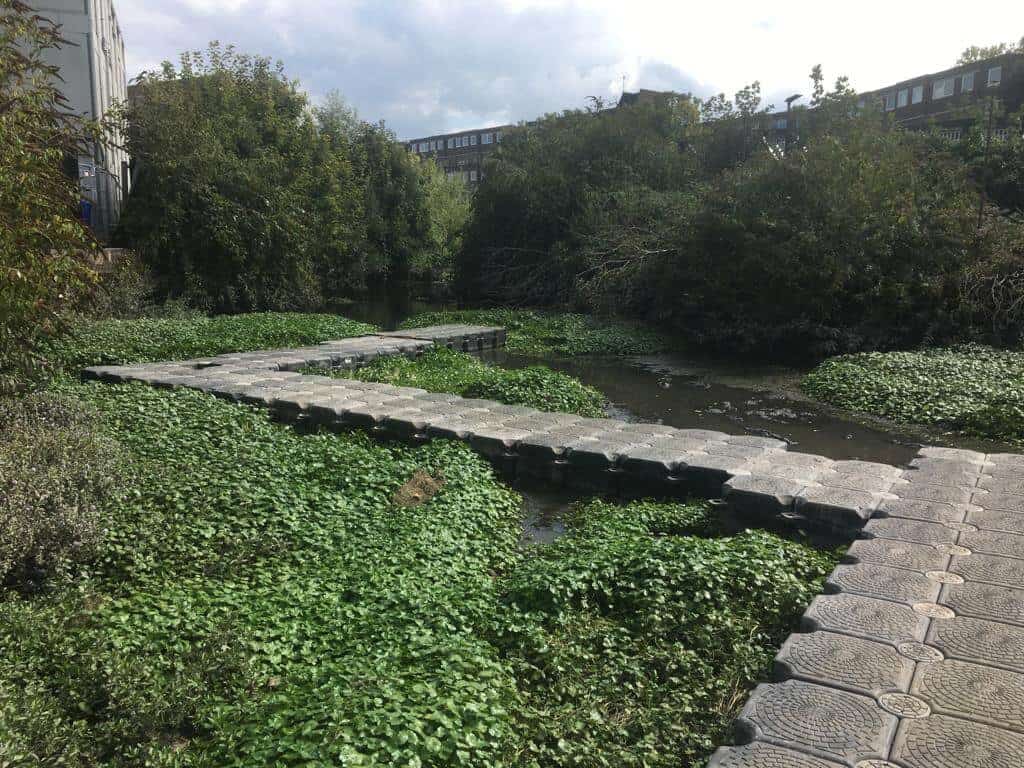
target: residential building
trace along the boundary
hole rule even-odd
[[[511,124],[480,129],[428,136],[405,142],[410,151],[419,156],[436,162],[449,177],[458,177],[471,186],[478,184],[483,178],[485,158],[500,144],[504,132],[512,128]]]
[[[127,100],[127,90],[124,43],[112,0],[35,0],[29,3],[41,15],[61,25],[61,32],[68,44],[46,52],[47,62],[58,67],[62,81],[59,85],[73,113],[94,120],[103,119],[115,103]],[[129,156],[118,146],[95,144],[90,154],[79,155],[71,165],[77,174],[82,196],[82,217],[100,238],[106,238],[117,224],[122,206],[130,188]],[[115,144],[120,137],[111,137]]]

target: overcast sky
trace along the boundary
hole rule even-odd
[[[759,79],[767,102],[781,106],[786,95],[809,92],[808,72],[820,62],[829,81],[845,73],[860,91],[952,66],[964,47],[1020,39],[1024,32],[1024,0],[985,0],[980,3],[906,0],[839,2],[832,0],[722,0],[698,3],[681,0],[595,0],[587,3],[564,0],[418,0],[114,0],[126,43],[129,78],[216,39],[245,51],[282,60],[289,75],[299,80],[315,101],[335,88],[368,120],[384,120],[402,139],[528,119],[547,112],[584,105],[589,95],[615,101],[624,87],[681,90],[703,95],[725,92],[730,95],[747,83]]]

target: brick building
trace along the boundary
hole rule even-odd
[[[508,125],[430,136],[405,142],[410,151],[425,159],[430,159],[437,163],[449,177],[458,177],[471,186],[479,183],[483,175],[483,161],[500,143],[504,132],[514,126]]]

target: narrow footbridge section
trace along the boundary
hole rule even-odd
[[[503,329],[449,325],[346,339],[304,348],[230,354],[188,361],[88,368],[85,377],[111,382],[137,381],[160,387],[185,387],[272,409],[281,418],[409,440],[456,439],[464,441],[508,473],[591,490],[634,496],[702,497],[722,500],[736,517],[752,525],[786,521],[853,540],[846,557],[775,658],[774,682],[757,687],[736,722],[736,745],[721,748],[712,758],[708,768],[1024,768],[1024,456],[925,447],[908,468],[789,452],[784,442],[767,438],[573,416],[409,388],[299,373],[310,366],[355,368],[383,355],[417,355],[436,344],[472,351],[503,345]]]

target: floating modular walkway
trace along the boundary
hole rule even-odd
[[[305,348],[231,354],[179,362],[89,368],[84,376],[105,381],[141,381],[155,386],[195,388],[222,397],[270,407],[282,418],[307,420],[330,427],[364,428],[382,436],[419,440],[442,438],[461,439],[508,471],[573,486],[628,494],[721,497],[738,517],[753,524],[782,519],[856,539],[803,618],[801,630],[786,641],[775,660],[775,682],[757,687],[736,722],[736,746],[722,747],[712,758],[708,768],[1022,768],[1024,764],[1024,456],[925,447],[908,468],[789,452],[785,443],[773,439],[579,417],[389,385],[300,374],[306,366],[355,367],[385,355],[418,355],[435,343],[469,351],[502,346],[503,329],[471,326],[437,326],[334,341]]]

